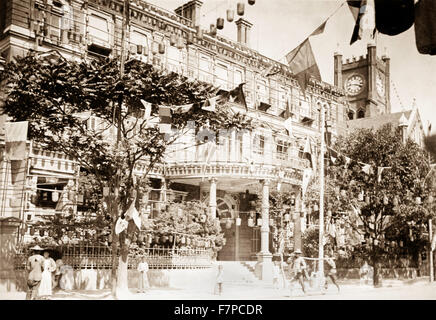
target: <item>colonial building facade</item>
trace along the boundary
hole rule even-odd
[[[257,119],[261,126],[253,132],[233,133],[220,137],[213,149],[207,145],[195,146],[193,132],[182,138],[184,145],[170,149],[164,163],[150,174],[154,188],[149,197],[151,214],[158,214],[162,203],[170,200],[191,199],[203,201],[209,205],[211,214],[221,220],[227,242],[218,255],[218,260],[258,260],[258,272],[268,278],[273,273],[261,272],[265,268],[270,268],[271,252],[269,206],[269,192],[278,188],[294,192],[296,196],[296,204],[293,210],[295,246],[299,247],[298,235],[305,218],[304,207],[300,200],[303,170],[310,165],[303,155],[306,138],[310,141],[316,156],[320,137],[320,106],[324,105],[326,117],[333,134],[337,134],[337,128],[348,117],[344,89],[311,79],[305,95],[287,66],[266,57],[249,46],[251,23],[241,16],[236,22],[238,30],[237,42],[217,35],[216,25],[205,31],[199,23],[202,1],[193,0],[171,12],[142,1],[131,2],[125,46],[128,50],[128,59],[138,59],[160,68],[213,84],[221,89],[230,90],[243,82],[249,116]],[[98,56],[120,56],[123,2],[118,0],[4,0],[0,8],[0,55],[8,61],[31,50],[44,52],[54,50],[69,59],[91,59]],[[64,191],[69,185],[79,191],[78,180],[79,168],[74,160],[48,150],[37,149],[29,140],[28,162],[21,168],[22,175],[18,178],[12,171],[11,164],[3,159],[1,176],[2,186],[1,215],[21,218],[30,224],[39,216],[55,214],[56,210],[80,211],[76,202],[68,206],[67,196]],[[292,133],[287,132],[284,126],[287,107],[292,121]],[[273,65],[279,73],[266,77],[264,72]],[[137,168],[138,176],[146,171],[145,165]],[[90,125],[98,125],[98,119],[89,118]],[[234,103],[233,108],[243,110],[243,106]],[[87,201],[79,196],[79,202]]]

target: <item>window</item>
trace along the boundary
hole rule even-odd
[[[363,118],[365,117],[365,113],[364,110],[360,109],[357,114],[357,119]]]
[[[288,154],[289,146],[289,142],[279,139],[277,140],[276,141],[276,158],[282,160],[288,160]]]
[[[253,141],[253,152],[258,155],[264,155],[265,147],[265,139],[264,135],[259,134],[255,134]]]
[[[287,101],[288,97],[286,88],[281,86],[280,86],[278,90],[278,108],[282,111],[279,111],[279,115],[283,110],[286,110],[287,105]],[[291,111],[291,106],[289,106],[289,111]]]
[[[51,40],[57,42],[61,40],[60,30],[61,26],[61,17],[58,15],[52,13],[50,16],[50,25],[49,29],[50,31],[50,35],[49,35]]]
[[[89,17],[88,27],[89,25],[89,34],[91,43],[105,47],[110,47],[109,40],[110,31],[109,28],[109,24],[106,18],[104,18],[91,14]]]
[[[202,55],[199,62],[199,80],[205,82],[210,83],[214,82],[211,80],[213,79],[212,74],[212,64],[210,58],[206,56]]]
[[[261,102],[269,103],[269,91],[268,89],[266,80],[258,80],[256,89],[257,89],[256,93],[257,95],[257,99],[260,103]]]
[[[222,89],[226,90],[229,89],[228,80],[228,70],[226,65],[219,63],[216,66],[215,77],[216,75],[215,81],[215,85]]]
[[[353,120],[354,118],[354,112],[353,111],[349,111],[348,114],[348,120]]]
[[[234,87],[235,87],[242,83],[243,81],[243,75],[242,71],[238,70],[235,70],[234,75]]]

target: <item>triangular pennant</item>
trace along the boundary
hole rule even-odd
[[[215,96],[215,97],[207,99],[201,109],[207,111],[215,112],[216,110],[216,106],[218,99],[222,98],[219,96]]]
[[[141,219],[137,210],[135,206],[136,201],[136,197],[132,202],[125,214],[126,220],[134,219],[133,220],[138,229],[141,229]]]
[[[327,22],[327,20],[322,24],[318,27],[318,28],[314,30],[310,36],[313,36],[318,35],[324,32],[325,27]]]
[[[194,104],[188,104],[184,105],[176,106],[172,107],[172,110],[176,113],[186,113],[190,111]]]
[[[363,168],[362,166],[362,171],[369,175],[371,172],[371,167],[372,169],[371,165],[367,164],[364,164]]]

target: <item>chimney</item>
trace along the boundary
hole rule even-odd
[[[235,22],[237,26],[237,42],[243,44],[247,46],[249,46],[250,40],[250,32],[252,25],[251,23],[246,20],[242,18],[240,18]]]
[[[194,27],[200,25],[200,9],[203,3],[202,1],[198,0],[192,0],[175,9],[175,13],[180,16],[192,21]]]

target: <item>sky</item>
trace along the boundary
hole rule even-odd
[[[201,24],[205,30],[220,17],[226,18],[226,10],[232,8],[236,10],[236,2],[245,2],[245,11],[244,18],[252,23],[250,47],[271,58],[285,63],[284,56],[302,42],[313,31],[330,16],[323,34],[311,37],[310,41],[320,70],[322,80],[333,84],[333,62],[334,52],[339,50],[342,54],[344,59],[367,54],[368,37],[349,45],[354,25],[354,20],[349,9],[344,0],[257,0],[254,6],[249,6],[246,0],[203,0],[201,11]],[[377,45],[377,54],[380,58],[385,52],[391,59],[390,67],[391,79],[391,108],[393,113],[411,109],[415,103],[419,110],[425,130],[428,123],[432,123],[432,133],[436,133],[436,56],[422,55],[416,49],[414,25],[410,29],[396,36],[390,36],[378,34],[375,40]],[[149,2],[171,11],[189,0],[147,0]],[[224,29],[217,32],[221,35],[236,41],[236,25],[225,20]]]

